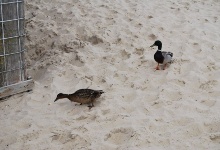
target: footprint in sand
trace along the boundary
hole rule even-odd
[[[218,82],[215,80],[211,80],[207,82],[200,85],[199,88],[203,90],[209,90],[215,86],[215,84],[216,86]]]
[[[80,126],[73,129],[76,130],[78,132],[84,133],[88,131],[88,129],[83,126]]]
[[[215,70],[213,71],[217,70],[218,70],[218,69],[215,64],[216,63],[210,63],[207,65],[207,69],[210,71],[212,71]]]
[[[130,53],[129,53],[125,50],[124,49],[121,53],[121,55],[123,59],[124,60],[129,59],[131,55]]]
[[[87,41],[91,43],[92,45],[96,45],[104,42],[103,41],[103,40],[95,35],[92,36],[87,38]]]
[[[128,77],[126,75],[122,74],[115,73],[114,76],[115,78],[121,80],[119,81],[124,82],[128,80]]]
[[[193,62],[190,62],[186,60],[187,61],[182,61],[182,63],[180,63],[180,68],[179,66],[180,70],[179,69],[180,73],[179,71],[180,75],[182,73],[187,74],[191,72],[194,68],[197,68],[197,63]]]
[[[108,25],[112,25],[116,23],[115,19],[113,18],[115,17],[109,16],[111,17],[107,17],[105,18],[107,26]]]
[[[40,131],[33,131],[33,132],[22,135],[20,138],[22,141],[32,141],[38,139],[40,135],[40,132],[39,134]]]
[[[16,137],[11,136],[7,136],[3,138],[0,138],[0,141],[1,149],[8,149],[6,150],[10,149],[10,146],[17,143],[18,142],[16,138]]]
[[[134,138],[135,133],[133,129],[131,128],[117,128],[119,129],[115,129],[111,131],[109,132],[111,133],[106,134],[105,138],[104,140],[116,145],[120,145],[128,143],[130,139],[131,140],[133,136]]]
[[[53,132],[54,135],[51,136],[52,140],[52,142],[55,142],[56,141],[61,143],[65,145],[68,144],[76,146],[75,148],[83,146],[88,146],[91,144],[88,141],[81,136],[77,134],[72,134],[71,131],[58,131],[62,133],[59,133]]]
[[[17,123],[17,128],[22,129],[28,129],[33,125],[31,123],[27,122],[26,122],[23,120],[19,121]]]
[[[159,27],[159,30],[162,31],[165,29],[163,27]]]
[[[193,53],[198,54],[202,52],[201,47],[198,43],[194,42],[193,45],[194,50],[195,50],[197,51]]]
[[[215,23],[217,22],[218,18],[219,17],[214,17]]]
[[[200,103],[209,107],[211,107],[215,105],[216,104],[216,100],[205,99],[207,100],[202,100]]]
[[[186,82],[185,81],[180,79],[179,81],[179,79],[177,80],[178,79],[174,80],[174,84],[175,83],[180,86],[183,87],[185,86]]]
[[[185,126],[195,121],[194,120],[193,118],[184,117],[180,117],[182,118],[175,119],[173,122],[174,125],[179,126]]]
[[[149,39],[152,40],[156,40],[157,38],[157,36],[153,34],[148,35]]]
[[[76,53],[75,53],[73,57],[75,57],[75,61],[74,59],[70,60],[70,64],[72,64],[78,67],[82,67],[84,64],[84,62],[82,58]]]
[[[215,133],[217,134],[211,134],[209,137],[213,142],[220,143],[220,133]]]
[[[140,56],[142,56],[144,53],[144,48],[136,48],[134,53]]]
[[[82,115],[78,117],[75,119],[79,121],[81,120],[84,120],[88,118],[87,116]]]
[[[146,17],[149,19],[152,19],[154,17],[150,15],[151,16]]]
[[[106,115],[106,114],[110,113],[110,109],[103,109],[102,111],[101,109],[102,115]]]
[[[193,123],[189,125],[188,124],[186,128],[181,128],[181,130],[177,131],[176,134],[179,135],[184,136],[186,138],[198,137],[199,136],[203,133],[202,127],[203,126],[197,123]]]
[[[137,96],[137,95],[136,91],[132,89],[133,90],[128,90],[127,92],[123,93],[122,97],[124,102],[129,103],[133,102],[134,100]]]
[[[159,99],[164,99],[165,102],[169,105],[170,105],[175,101],[179,101],[182,97],[182,93],[180,91],[173,89],[162,89],[162,90],[159,94],[159,96],[158,94]],[[168,93],[170,94],[167,94]]]
[[[208,133],[219,133],[220,131],[220,121],[211,121],[213,122],[204,123],[205,129],[206,129]]]

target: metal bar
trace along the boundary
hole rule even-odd
[[[19,62],[20,68],[22,67],[22,63],[21,50],[21,44],[20,37],[18,39],[18,48],[20,52],[19,55],[20,53],[19,58]],[[20,20],[19,19],[17,21],[17,25],[18,35],[20,35]],[[18,17],[19,18],[19,5],[18,0],[17,1],[17,19]],[[23,81],[23,76],[22,71],[23,73],[22,68],[20,71],[20,81]]]
[[[19,19],[16,18],[17,19],[8,20],[2,21],[4,20],[0,21],[1,22],[8,22],[13,21],[17,21],[18,19],[20,20],[24,19],[23,20],[26,18],[17,18]]]
[[[22,50],[23,48],[22,52],[23,51],[27,50],[25,48],[25,38],[26,40],[25,36],[26,38],[25,29],[25,15],[24,4],[25,6],[24,0],[22,0],[23,2],[22,7],[20,8],[24,8],[20,10],[22,15],[18,17],[23,17],[24,19],[23,20],[21,19],[23,21],[22,26],[23,24],[22,30],[23,30],[22,34],[24,34],[24,38],[22,40],[23,44],[22,42],[23,45]],[[26,67],[27,69],[25,58],[25,54],[24,53],[26,52],[24,52],[22,57],[23,59],[23,63],[22,64],[24,69],[23,70],[24,80],[27,80],[28,76],[27,78]]]
[[[11,2],[3,3],[1,2],[0,4],[4,5],[9,4],[13,4],[18,2],[21,3],[24,1],[14,1],[16,2]]]
[[[2,39],[3,44],[2,42],[3,46],[4,56],[4,64],[5,70],[7,70],[6,63],[6,59],[5,55],[6,53],[5,49],[5,45],[4,41],[5,43],[4,38],[4,25],[2,22],[2,33],[3,41]],[[5,80],[7,80],[3,82],[6,83],[6,87],[8,85],[8,81],[7,78],[8,80],[7,74],[6,72],[5,76]],[[3,15],[3,8],[1,3],[1,16],[2,20],[4,20]]]
[[[1,40],[5,40],[15,38],[21,37],[26,35],[24,34],[23,34],[21,35],[10,37],[0,39]]]
[[[4,78],[4,74],[2,72],[1,75],[2,75],[2,85],[1,86],[4,86],[5,85],[5,81],[4,81],[6,79]],[[2,17],[2,3],[0,7],[1,7],[1,17]],[[1,23],[1,26],[3,26],[3,22]],[[3,60],[3,64],[5,60]],[[4,57],[4,55],[2,55]],[[2,65],[2,66],[4,66]],[[2,29],[3,30],[3,29]],[[3,32],[3,31],[2,31]],[[2,34],[2,33],[1,33]],[[3,36],[3,35],[2,35]],[[2,68],[3,69],[3,68]]]
[[[0,55],[0,57],[4,56],[8,56],[21,53],[27,50],[24,49],[18,52],[12,53],[11,53],[3,55]]]
[[[25,67],[20,67],[18,68],[7,70],[0,72],[1,73],[6,73],[11,72],[17,70],[23,69]]]
[[[23,31],[24,31],[24,26],[21,26],[24,20],[24,17],[23,13],[22,11],[22,16],[20,15],[20,12],[24,9],[20,10],[19,9],[19,8],[23,8],[23,4],[24,4],[23,0],[17,0],[14,2],[8,2],[2,3],[2,0],[0,0],[1,15],[2,21],[0,21],[0,24],[2,28],[2,39],[0,39],[0,42],[2,42],[2,46],[3,54],[0,55],[0,57],[4,59],[4,65],[2,65],[1,70],[5,70],[4,71],[0,71],[0,75],[5,78],[3,78],[3,84],[1,84],[0,91],[0,99],[15,94],[22,92],[31,90],[34,84],[33,80],[31,79],[25,80],[26,76],[25,72],[26,62],[24,61],[23,54],[25,50],[25,49],[22,44],[24,44],[23,42],[25,34]],[[16,3],[17,4],[17,19],[3,21],[5,16],[3,16],[10,10],[6,10],[5,14],[3,15],[3,9],[6,4],[14,4]],[[18,23],[17,28],[18,36],[9,37],[5,38],[7,31],[7,26],[5,26],[5,22],[9,22],[10,21],[15,21]],[[7,44],[6,40],[8,39],[12,39],[13,38],[18,38],[18,42],[16,45],[12,45],[12,47],[17,49],[15,46],[19,46],[18,47],[18,52],[13,52],[9,54],[5,54],[7,53],[7,49],[6,44]],[[7,56],[13,55],[17,54],[14,60],[15,62],[19,61],[20,64],[13,69],[7,67],[9,63],[12,67],[14,65],[11,60],[11,62],[7,60],[6,61]],[[10,81],[9,76],[11,71],[12,76],[16,77],[16,79],[17,80]],[[20,78],[21,79],[17,78],[14,73],[18,73],[18,72],[21,73]],[[15,10],[16,9],[14,6],[13,10]],[[22,29],[22,33],[20,29],[20,27]],[[19,18],[20,16],[23,18]],[[17,56],[21,56],[18,58]],[[15,14],[14,17],[16,17]],[[9,69],[11,70],[6,70]],[[13,83],[16,82],[18,83]]]
[[[0,81],[2,81],[2,83],[0,83],[0,87],[3,86],[4,86],[4,74],[0,72],[0,78],[1,76]]]
[[[0,100],[5,97],[13,95],[19,93],[31,90],[32,89],[34,85],[34,81],[31,79],[29,80],[28,80],[21,82],[9,85],[9,86],[4,87],[0,88]]]

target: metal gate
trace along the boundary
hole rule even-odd
[[[27,79],[25,67],[25,60],[24,53],[25,49],[24,44],[25,37],[24,26],[24,0],[0,0],[0,98],[28,90],[32,87],[33,81]]]

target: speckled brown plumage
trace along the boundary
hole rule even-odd
[[[89,104],[88,108],[89,107],[94,107],[94,106],[93,102],[98,98],[100,97],[102,93],[105,93],[101,90],[85,89],[80,89],[75,92],[76,93],[71,94],[67,94],[59,93],[56,98],[54,102],[60,99],[67,98],[71,101],[73,102],[77,102],[81,104]]]

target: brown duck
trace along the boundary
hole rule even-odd
[[[85,89],[80,89],[75,92],[76,93],[71,94],[67,94],[59,93],[54,101],[55,102],[60,99],[67,98],[71,101],[73,102],[77,102],[81,104],[89,104],[88,108],[89,107],[94,107],[93,103],[96,99],[100,97],[102,93],[105,93],[101,90]]]

